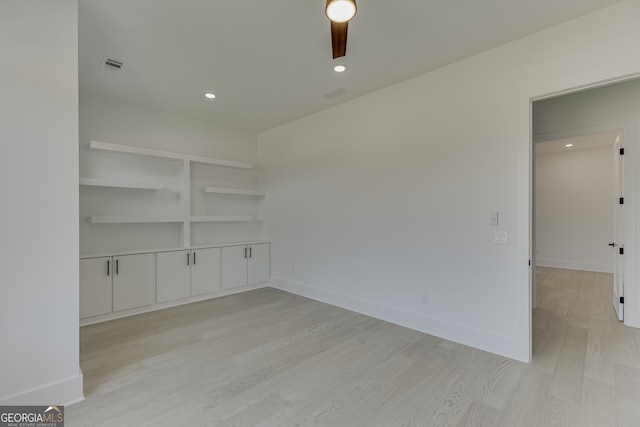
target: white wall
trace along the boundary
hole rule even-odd
[[[269,197],[265,199],[265,212],[272,240],[272,285],[336,304],[523,361],[530,358],[531,307],[528,261],[530,257],[530,189],[531,183],[530,98],[640,71],[640,57],[633,55],[640,32],[635,17],[640,14],[640,1],[626,1],[611,7],[258,135],[259,162],[264,170]],[[495,229],[509,232],[509,245],[494,245],[491,238]],[[501,224],[498,228],[489,226],[489,211],[500,211]],[[423,293],[428,294],[428,304],[421,303]]]
[[[548,135],[556,135],[566,131],[574,133],[581,129],[607,125],[614,125],[629,121],[640,121],[640,80],[635,79],[554,98],[536,102],[533,109],[533,134],[537,140],[549,140]]]
[[[91,139],[107,142],[117,143],[204,156],[248,162],[256,162],[256,134],[228,128],[166,112],[129,104],[93,95],[85,91],[80,92],[80,144],[83,148],[88,145]],[[91,166],[91,162],[81,162],[81,172],[86,172]],[[83,149],[82,156],[86,155]]]
[[[607,244],[613,241],[613,215],[614,211],[613,170],[613,140],[606,146],[594,147],[583,149],[568,149],[536,154],[536,215],[537,265],[543,266],[612,273],[614,251]]]
[[[90,140],[129,145],[251,163],[256,161],[256,135],[219,126],[165,112],[127,104],[81,92],[80,103],[80,177],[130,179],[145,182],[161,182],[172,190],[156,192],[88,187],[80,188],[80,253],[86,254],[117,250],[156,248],[179,246],[181,226],[174,224],[89,224],[87,218],[91,215],[153,215],[164,216],[179,215],[179,192],[182,163],[168,160],[149,159],[90,151],[88,147]],[[191,196],[192,212],[198,215],[256,215],[256,202],[245,198],[227,198],[223,200],[202,194],[201,186],[226,186],[254,188],[260,185],[257,172],[197,164],[192,167],[191,174],[196,184]],[[192,245],[229,241],[249,240],[263,237],[261,223],[216,223],[212,224],[193,224]]]
[[[46,1],[27,0],[0,2],[0,51],[3,55],[0,70],[0,136],[2,151],[0,158],[0,193],[2,197],[0,212],[0,285],[2,290],[0,301],[0,404],[66,404],[83,399],[82,380],[79,366],[78,275],[78,147],[77,4],[75,0]]]

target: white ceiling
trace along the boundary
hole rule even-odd
[[[358,16],[350,23],[346,62],[350,70],[338,75],[332,69],[329,23],[324,14],[325,0],[79,0],[80,90],[132,103],[172,112],[239,129],[257,132],[272,128],[375,90],[423,73],[620,1],[609,0],[358,0]],[[101,66],[103,56],[124,61],[124,68],[116,73]],[[209,89],[220,96],[213,102],[204,99],[201,94]],[[330,100],[323,95],[342,88],[347,92]]]
[[[536,154],[544,154],[565,151],[571,151],[604,146],[611,146],[612,154],[615,141],[620,132],[618,131],[612,131],[608,132],[605,132],[589,134],[573,137],[541,142],[536,143]],[[568,148],[564,146],[567,144],[573,144],[573,147]]]

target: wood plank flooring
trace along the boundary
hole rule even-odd
[[[81,328],[81,365],[84,373],[86,402],[66,408],[66,426],[138,426],[386,426],[640,426],[640,332],[618,323],[610,300],[612,275],[538,267],[538,308],[533,312],[534,362],[527,365],[328,305],[269,288]]]

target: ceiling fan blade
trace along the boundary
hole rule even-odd
[[[348,22],[338,23],[331,21],[331,35],[332,41],[333,59],[345,56],[346,54],[347,40],[348,26]]]

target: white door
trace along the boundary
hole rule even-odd
[[[156,253],[152,254],[145,254],[121,256],[114,257],[113,294],[113,310],[118,311],[155,304],[156,266]]]
[[[270,248],[268,243],[263,244],[249,245],[248,277],[248,283],[249,285],[267,282],[270,278]]]
[[[247,272],[248,250],[248,246],[230,246],[222,248],[222,285],[223,289],[230,289],[242,286],[247,285]]]
[[[209,293],[221,290],[221,248],[206,248],[192,251],[191,282],[191,295],[195,296]]]
[[[157,294],[156,299],[158,303],[176,300],[189,297],[191,292],[190,285],[190,266],[191,262],[190,257],[191,255],[189,251],[173,251],[171,252],[163,252],[157,253]]]
[[[620,198],[624,198],[624,156],[620,154],[620,149],[624,147],[623,140],[624,133],[620,132],[614,145],[614,239],[613,246],[615,250],[613,264],[613,303],[617,316],[620,321],[624,321],[624,304],[620,302],[624,295],[624,282],[625,256],[619,252],[624,249],[624,205],[620,203]]]
[[[112,309],[112,275],[113,273],[111,257],[84,259],[80,260],[80,290],[79,294],[80,314],[80,318],[84,318],[94,316],[111,313]]]

